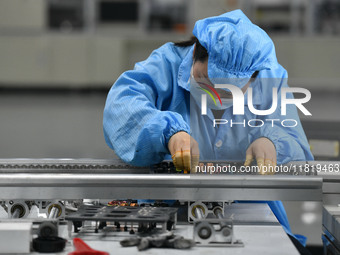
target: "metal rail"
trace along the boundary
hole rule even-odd
[[[285,174],[266,176],[251,174],[200,174],[196,175],[170,174],[171,163],[167,162],[162,163],[157,169],[166,169],[160,174],[153,174],[149,167],[136,167],[130,166],[120,160],[108,159],[0,159],[0,199],[59,199],[63,200],[70,199],[111,199],[115,198],[150,199],[165,199],[221,201],[232,200],[281,200],[300,201],[304,200],[317,201],[322,200],[322,194],[340,194],[340,173],[334,171],[334,166],[340,163],[331,161],[291,162],[285,165],[294,165],[296,169],[304,169],[309,171],[291,171]],[[238,161],[230,164],[240,165]],[[323,171],[316,171],[321,166]],[[307,165],[312,167],[303,168]]]
[[[114,199],[112,198],[154,199],[205,200],[209,201],[244,200],[321,200],[322,196],[322,178],[310,176],[270,176],[204,175],[143,174],[39,174],[0,174],[0,199],[82,199],[86,198],[91,199]]]

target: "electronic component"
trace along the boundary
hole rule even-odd
[[[149,231],[156,228],[159,223],[163,232],[172,228],[176,224],[177,218],[177,208],[161,207],[144,207],[112,206],[98,206],[84,205],[79,208],[77,212],[72,213],[65,217],[65,219],[74,223],[76,232],[78,231],[79,223],[80,222],[88,221],[105,223],[106,222],[115,222],[118,230],[120,230],[120,222],[127,223],[135,223],[139,224],[138,232]],[[98,232],[99,225],[95,231]]]

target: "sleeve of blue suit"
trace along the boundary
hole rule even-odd
[[[165,155],[170,153],[167,147],[168,141],[172,135],[180,131],[184,131],[189,132],[189,127],[180,114],[172,111],[162,110],[162,106],[166,98],[171,99],[173,89],[172,80],[168,73],[171,68],[169,62],[164,59],[163,50],[169,46],[166,45],[153,52],[147,60],[136,64],[135,69],[122,74],[111,89],[108,95],[104,111],[104,117],[103,126],[105,139],[107,143],[121,159],[133,165],[141,166],[145,166],[157,163],[163,160]]]

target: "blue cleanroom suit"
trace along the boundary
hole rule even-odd
[[[252,119],[276,119],[273,128],[270,121],[259,127],[254,127],[239,125],[221,125],[217,128],[212,126],[213,114],[209,108],[207,115],[201,115],[200,103],[190,95],[190,72],[193,62],[193,54],[194,46],[178,47],[171,43],[167,43],[154,51],[146,60],[135,64],[134,70],[127,71],[122,74],[111,89],[108,95],[104,111],[104,134],[107,143],[121,159],[130,164],[140,166],[146,166],[157,163],[165,159],[171,159],[167,145],[171,136],[180,131],[184,131],[192,135],[199,144],[201,160],[245,160],[245,153],[247,148],[252,142],[261,137],[267,137],[274,143],[277,153],[277,163],[280,164],[295,160],[313,160],[312,155],[298,116],[296,107],[292,105],[287,105],[287,115],[282,116],[280,110],[281,88],[287,87],[287,71],[277,62],[273,44],[265,32],[253,24],[249,20],[241,11],[237,10],[219,16],[197,21],[193,33],[207,50],[209,55],[208,64],[208,76],[213,80],[220,77],[237,79],[234,85],[241,87],[248,81],[254,71],[260,71],[258,77],[250,86],[253,90],[253,104],[256,109],[269,109],[272,103],[272,88],[276,87],[278,91],[278,106],[276,111],[268,116],[255,116],[248,108],[247,92],[245,96],[245,115],[233,115],[232,107],[225,110],[222,118],[236,122]],[[280,201],[268,201],[269,205],[287,233],[292,235],[284,208]],[[294,119],[299,124],[295,127],[283,127],[280,121],[284,119]],[[305,238],[297,236],[301,243],[305,244]]]

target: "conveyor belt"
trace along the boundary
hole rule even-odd
[[[115,173],[115,174],[128,172],[132,174],[144,173],[150,173],[150,167],[137,167],[129,165],[120,160],[116,159],[0,159],[0,174],[3,173]]]
[[[0,173],[111,173],[116,174],[121,173],[136,174],[159,173],[179,173],[175,168],[172,161],[165,161],[151,166],[139,167],[129,165],[118,159],[41,159],[17,159],[14,158],[10,159],[0,159]],[[299,167],[294,168],[290,166],[304,166],[309,163],[305,161],[300,161],[298,162],[291,162],[282,166],[288,166],[289,171],[285,172],[280,172],[281,175],[316,175],[316,172],[312,170],[307,172],[295,170]],[[258,173],[243,173],[239,171],[241,166],[243,166],[243,162],[226,162],[215,160],[216,161],[206,160],[207,161],[199,161],[206,165],[209,163],[215,165],[224,166],[228,165],[234,167],[238,170],[231,174],[249,174],[255,175]]]

